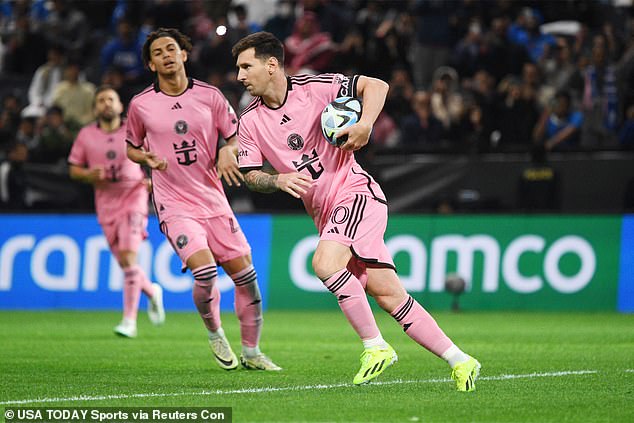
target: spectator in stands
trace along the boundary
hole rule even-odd
[[[326,70],[330,64],[335,52],[333,44],[329,34],[321,32],[317,16],[312,12],[307,12],[297,20],[292,34],[285,41],[286,63],[286,68],[289,75],[294,75],[298,73],[317,73]]]
[[[491,29],[485,34],[486,46],[489,52],[487,56],[487,60],[483,64],[488,71],[495,77],[496,81],[501,81],[506,75],[521,75],[522,65],[530,60],[525,48],[521,45],[516,44],[511,41],[508,36],[508,29],[510,25],[510,19],[507,15],[502,15],[494,18],[491,23]]]
[[[551,49],[551,55],[539,64],[539,72],[544,75],[542,91],[547,91],[547,96],[551,96],[558,91],[569,89],[571,88],[571,82],[577,71],[577,67],[574,61],[571,48],[568,41],[565,37],[557,37],[555,45]],[[573,95],[573,101],[577,100]]]
[[[65,121],[62,108],[58,106],[52,106],[47,112],[43,126],[40,135],[40,140],[37,148],[33,153],[33,160],[31,161],[42,163],[59,164],[65,162],[75,137],[81,126],[73,121]]]
[[[432,111],[434,115],[442,122],[445,132],[450,139],[456,139],[458,135],[458,130],[465,112],[465,108],[462,96],[458,93],[457,88],[459,83],[457,74],[453,68],[445,67],[440,67],[435,73],[431,101]]]
[[[26,113],[32,115],[40,117],[44,116],[48,108],[53,105],[53,95],[55,87],[61,82],[63,75],[65,57],[61,47],[53,45],[48,50],[48,60],[37,69],[30,83],[28,91],[28,97],[29,103],[26,109]]]
[[[416,18],[416,34],[410,49],[410,55],[413,71],[413,78],[417,89],[429,89],[430,85],[435,82],[433,75],[437,68],[448,64],[452,48],[454,44],[454,34],[455,30],[453,26],[455,9],[455,4],[451,2],[428,0],[416,0],[413,7],[412,13]]]
[[[25,145],[29,151],[35,150],[39,143],[39,132],[37,124],[37,117],[30,115],[25,115],[23,111],[15,137],[15,140],[17,143]]]
[[[583,123],[583,116],[580,111],[572,109],[571,98],[569,93],[563,91],[556,94],[551,107],[545,109],[533,132],[534,142],[544,146],[545,151],[566,151],[574,148],[578,148],[580,137],[580,130]]]
[[[28,14],[22,14],[16,18],[16,27],[8,35],[6,39],[4,63],[3,64],[3,70],[8,73],[19,75],[31,75],[46,59],[46,52],[47,44],[41,33],[32,29]]]
[[[0,160],[0,209],[9,210],[19,210],[23,209],[27,206],[26,197],[27,181],[23,166],[28,158],[28,151],[26,145],[14,141],[9,148],[6,160]]]
[[[261,29],[260,25],[254,21],[248,19],[248,12],[246,7],[242,4],[238,4],[232,8],[229,15],[230,29],[229,33],[231,45],[232,45],[240,39],[252,33],[260,31]]]
[[[508,77],[499,84],[499,92],[500,96],[495,115],[495,126],[499,133],[498,148],[505,149],[523,146],[527,148],[531,143],[532,132],[538,120],[539,113],[535,102],[522,96],[521,83],[517,78],[512,77]]]
[[[53,103],[63,109],[64,117],[65,120],[72,120],[83,126],[93,120],[93,112],[92,101],[95,90],[94,84],[80,80],[80,65],[78,61],[71,60],[67,64],[64,71],[64,79],[55,87],[53,95]]]
[[[543,20],[541,15],[537,9],[525,7],[521,11],[515,23],[510,27],[509,32],[511,40],[517,44],[524,46],[528,52],[529,56],[534,63],[538,63],[544,59],[550,47],[555,44],[555,39],[553,35],[546,33],[542,34],[539,27]]]
[[[444,134],[443,124],[434,116],[431,106],[431,97],[429,92],[420,90],[413,95],[412,102],[413,113],[406,116],[402,119],[401,126],[401,145],[409,147],[427,147],[437,145],[443,140]]]
[[[275,15],[268,19],[264,26],[263,30],[274,34],[279,40],[284,40],[291,35],[295,21],[293,6],[292,0],[278,0],[276,4],[276,10]],[[346,35],[350,33],[347,31]]]
[[[593,38],[591,61],[583,73],[584,80],[582,102],[584,117],[584,126],[582,132],[582,145],[610,145],[613,141],[618,122],[618,96],[616,84],[616,68],[608,58],[607,43],[605,37],[598,35]]]
[[[477,19],[470,23],[466,34],[457,44],[453,50],[451,61],[452,65],[457,71],[462,78],[470,78],[483,66],[489,53],[483,33],[482,23]]]
[[[415,90],[407,68],[402,65],[395,65],[392,70],[391,77],[389,81],[389,89],[384,108],[384,111],[390,115],[395,121],[399,122],[407,115],[412,114],[412,101]]]
[[[89,40],[90,29],[90,25],[83,13],[74,7],[70,1],[66,0],[52,0],[50,12],[43,24],[43,33],[47,40],[51,44],[59,45],[70,55],[82,55]]]
[[[626,110],[626,114],[624,123],[623,123],[619,132],[619,144],[622,149],[634,150],[634,104],[631,104]]]
[[[524,98],[534,100],[540,108],[545,108],[553,98],[553,93],[552,93],[546,89],[542,82],[542,76],[538,67],[535,63],[527,62],[522,65],[522,94]]]
[[[125,79],[126,83],[131,84],[137,83],[144,71],[144,67],[140,54],[142,44],[139,43],[138,34],[131,22],[125,18],[121,18],[117,24],[116,36],[105,45],[101,51],[101,62],[102,70],[104,70],[116,67],[122,71]]]

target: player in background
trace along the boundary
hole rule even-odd
[[[364,76],[347,77],[335,74],[285,76],[282,43],[270,33],[260,32],[249,35],[236,43],[232,51],[238,70],[237,78],[255,98],[240,116],[239,132],[239,166],[250,189],[264,193],[282,190],[297,198],[301,198],[319,230],[320,238],[312,263],[315,273],[336,297],[342,311],[364,344],[360,369],[352,381],[356,384],[368,383],[398,359],[396,352],[382,337],[369,305],[366,292],[399,323],[412,339],[449,363],[453,370],[452,375],[459,391],[473,391],[480,367],[478,361],[461,351],[443,332],[432,317],[406,292],[396,274],[394,265],[383,238],[387,223],[387,202],[379,184],[356,163],[353,152],[367,144],[374,123],[383,106],[389,85],[380,80]],[[348,136],[348,140],[340,149],[328,144],[321,134],[320,115],[326,105],[340,96],[362,97],[363,113],[359,122],[339,133]],[[271,174],[261,171],[265,159],[279,173]]]
[[[223,94],[215,87],[187,77],[185,66],[191,46],[190,39],[175,29],[160,28],[148,35],[142,51],[144,63],[156,76],[156,82],[134,97],[129,105],[127,138],[129,159],[152,168],[153,201],[157,212],[161,229],[186,267],[190,269],[194,277],[193,300],[208,331],[209,343],[217,363],[221,368],[229,370],[237,368],[239,363],[222,329],[220,317],[220,292],[217,285],[217,265],[221,266],[235,283],[235,310],[240,323],[242,343],[241,363],[246,369],[282,370],[258,349],[262,322],[261,300],[256,272],[252,263],[250,247],[228,203],[220,178],[224,177],[228,184],[240,185],[242,177],[237,165],[236,115]],[[228,142],[218,150],[218,134]]]
[[[116,91],[108,86],[101,86],[96,91],[93,102],[96,122],[82,128],[73,144],[68,160],[70,178],[94,185],[95,203],[98,220],[105,235],[112,253],[116,258],[124,273],[123,300],[123,320],[114,328],[115,334],[132,338],[137,336],[137,314],[141,291],[148,297],[148,314],[152,323],[159,325],[165,321],[161,286],[150,282],[142,269],[137,263],[137,252],[141,243],[147,236],[148,194],[148,181],[139,166],[128,159],[126,153],[126,124],[121,118],[123,106]]]

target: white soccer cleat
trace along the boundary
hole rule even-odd
[[[237,368],[239,364],[238,360],[229,343],[226,337],[222,336],[214,339],[209,339],[209,344],[215,359],[215,360],[219,367],[226,370],[233,370]]]
[[[165,312],[163,302],[163,291],[161,286],[156,283],[152,284],[154,291],[152,298],[148,302],[148,317],[152,324],[157,325],[162,325],[165,321]]]
[[[114,329],[115,334],[124,337],[131,338],[135,338],[137,335],[137,329],[136,322],[128,319],[124,318],[119,325],[117,325]]]

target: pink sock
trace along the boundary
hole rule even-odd
[[[203,321],[208,330],[216,332],[221,325],[220,314],[220,293],[216,285],[217,275],[217,267],[214,263],[209,265],[201,266],[191,271],[195,279],[192,293],[194,302]]]
[[[406,334],[419,344],[440,357],[453,343],[444,333],[430,314],[416,301],[412,297],[408,295],[406,299],[390,313],[403,328]]]
[[[249,347],[257,347],[259,342],[263,320],[262,315],[262,305],[260,293],[257,281],[257,275],[254,267],[251,265],[237,273],[230,275],[235,284],[235,310],[240,323],[242,345]]]
[[[154,293],[154,287],[152,286],[152,282],[150,281],[145,273],[141,268],[140,266],[136,266],[138,267],[142,277],[141,280],[141,289],[144,294],[149,298],[152,298]]]
[[[374,318],[365,292],[360,282],[351,272],[346,269],[342,269],[333,275],[324,282],[325,286],[336,296],[340,307],[346,317],[354,329],[362,340],[366,340],[375,338],[380,335],[380,332]]]
[[[142,275],[141,275],[139,266],[130,266],[123,269],[124,273],[123,300],[123,314],[124,318],[136,321],[140,296]]]

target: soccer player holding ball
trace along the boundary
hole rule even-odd
[[[350,77],[334,74],[285,76],[283,44],[269,32],[258,32],[241,39],[232,49],[238,70],[237,78],[255,98],[241,115],[238,133],[239,143],[239,166],[250,189],[264,193],[282,190],[301,200],[319,231],[320,239],[313,258],[314,272],[335,296],[342,311],[363,342],[364,350],[361,356],[361,366],[353,381],[354,385],[370,382],[398,359],[396,352],[383,338],[373,316],[366,294],[371,295],[381,307],[391,315],[414,341],[448,362],[459,391],[473,391],[480,368],[480,362],[460,350],[443,332],[429,313],[405,291],[397,276],[392,258],[385,245],[383,237],[387,224],[387,202],[379,184],[356,162],[353,152],[367,145],[373,125],[383,106],[389,86],[381,80],[364,76]],[[324,108],[334,100],[341,97],[361,98],[363,110],[360,120],[337,133],[337,139],[347,136],[347,141],[338,148],[323,139],[320,117]],[[266,159],[278,173],[273,175],[260,170]]]
[[[259,342],[262,325],[262,307],[256,272],[251,260],[251,250],[225,195],[220,176],[230,185],[239,184],[242,176],[238,169],[236,132],[237,117],[223,94],[215,87],[186,76],[185,64],[192,47],[188,37],[173,28],[160,28],[148,35],[141,53],[145,64],[156,76],[157,81],[132,99],[128,110],[127,151],[130,160],[149,166],[152,170],[153,199],[161,229],[186,267],[190,269],[194,277],[193,300],[208,331],[209,344],[217,364],[223,369],[230,370],[237,368],[239,364],[222,328],[220,317],[220,292],[217,285],[217,265],[221,266],[235,283],[235,308],[240,324],[242,343],[241,364],[248,369],[273,371],[282,370],[259,350]],[[227,144],[218,150],[218,135],[226,139]]]
[[[112,253],[116,258],[124,273],[123,300],[123,320],[113,330],[120,336],[132,338],[137,337],[137,315],[140,296],[142,291],[149,299],[148,315],[153,324],[160,325],[165,321],[161,286],[150,282],[142,269],[137,263],[137,252],[141,243],[147,235],[148,193],[145,176],[140,166],[127,159],[126,152],[126,122],[121,120],[123,106],[116,91],[108,86],[101,86],[96,91],[93,102],[96,122],[82,128],[73,144],[68,160],[70,178],[94,185],[96,214]]]

